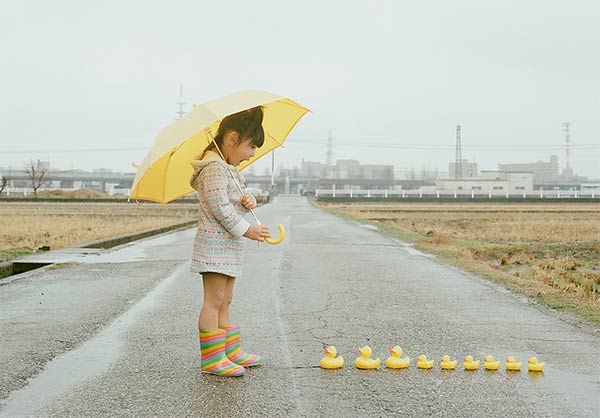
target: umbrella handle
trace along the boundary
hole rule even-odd
[[[285,232],[284,228],[282,224],[278,224],[278,228],[280,235],[279,237],[275,239],[269,238],[265,238],[265,242],[267,242],[269,244],[274,245],[278,244],[283,241],[283,240],[285,236]]]

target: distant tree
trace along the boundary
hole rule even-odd
[[[38,160],[38,163],[31,160],[25,164],[25,169],[28,175],[31,182],[32,188],[35,196],[37,196],[37,191],[43,184],[47,182],[48,178],[48,168],[41,167]]]
[[[389,182],[392,183],[393,183],[394,179],[394,176],[393,167],[387,167],[385,168],[384,175],[384,179]]]
[[[432,181],[437,179],[438,177],[438,173],[437,169],[432,169],[426,166],[421,169],[420,175],[420,179],[424,181]]]
[[[412,183],[413,182],[415,181],[417,177],[417,173],[414,168],[415,167],[410,167],[412,168],[408,171],[407,175],[408,181],[409,179]]]
[[[0,179],[0,193],[2,193],[4,191],[8,184],[9,180],[9,178],[8,178],[3,175],[2,175]]]

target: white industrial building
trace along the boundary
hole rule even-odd
[[[529,193],[533,192],[533,172],[482,171],[479,177],[472,177],[460,179],[441,179],[435,181],[435,189],[442,191],[450,191],[501,194],[502,193]]]

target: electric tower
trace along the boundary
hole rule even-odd
[[[333,164],[332,159],[333,154],[333,150],[332,135],[331,130],[330,128],[329,132],[327,148],[327,166],[331,166]]]
[[[461,126],[457,124],[456,129],[456,143],[455,166],[455,179],[462,179],[462,172],[463,174],[462,166],[461,143]]]
[[[570,122],[564,122],[562,126],[563,131],[565,136],[566,154],[566,169],[568,173],[570,170],[570,147],[571,143],[570,134]]]
[[[175,113],[178,115],[178,119],[181,119],[185,112],[183,110],[183,106],[185,103],[184,101],[183,103],[182,88],[182,84],[180,84],[180,93],[179,100],[176,104],[179,106],[179,110]]]

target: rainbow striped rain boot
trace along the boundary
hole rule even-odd
[[[231,325],[229,326],[223,327],[227,333],[226,335],[225,350],[228,359],[237,364],[246,367],[260,365],[262,362],[262,357],[258,355],[246,353],[240,348],[240,327],[238,326]]]
[[[235,364],[226,357],[225,350],[226,330],[219,329],[218,331],[199,331],[201,358],[201,369],[203,373],[213,374],[223,376],[240,376],[244,374],[245,370],[243,366]]]

